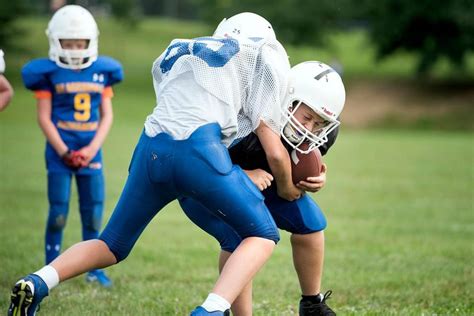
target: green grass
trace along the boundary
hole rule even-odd
[[[327,215],[329,224],[326,234],[326,257],[323,287],[335,291],[329,304],[342,315],[474,315],[474,211],[473,207],[474,157],[472,132],[456,132],[378,130],[356,131],[343,129],[337,144],[325,160],[329,167],[327,188],[314,196]],[[67,282],[53,291],[42,306],[41,315],[184,315],[203,301],[217,276],[216,266],[218,250],[216,242],[193,225],[175,204],[170,204],[153,220],[126,261],[108,270],[115,283],[112,290],[104,290],[86,284],[82,277]],[[8,65],[16,90],[14,101],[0,117],[0,310],[6,312],[9,289],[18,277],[43,266],[43,235],[47,213],[46,180],[43,157],[44,139],[36,123],[34,100],[29,92],[19,86],[15,76],[18,65],[27,60],[28,55],[15,55]],[[130,33],[114,24],[101,23],[101,45],[103,53],[112,55],[122,61],[126,68],[127,80],[117,88],[114,100],[115,122],[105,145],[106,183],[106,219],[110,216],[124,183],[131,154],[145,118],[155,105],[149,70],[151,63],[173,36],[198,35],[208,30],[204,26],[166,21],[145,21],[137,33]],[[287,233],[282,232],[282,239],[271,259],[255,279],[254,315],[294,315],[297,311],[299,288],[291,260],[291,251]],[[65,248],[81,239],[76,193],[74,189],[64,243]],[[25,39],[37,56],[46,53],[46,39],[41,35],[45,20],[29,20],[37,35]],[[127,46],[117,41],[117,36],[125,37]],[[306,52],[300,51],[298,56],[305,56]]]

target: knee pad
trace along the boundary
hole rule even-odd
[[[66,224],[67,220],[68,208],[68,204],[66,203],[53,203],[50,205],[50,209],[48,217],[47,226],[47,230],[50,231],[59,231],[63,230]]]
[[[99,175],[87,176],[77,176],[76,181],[78,186],[79,196],[79,205],[83,227],[88,230],[99,232],[102,220],[104,196],[104,184],[103,177],[100,173]]]
[[[102,221],[103,207],[103,203],[95,203],[91,205],[80,205],[80,211],[82,219],[82,223],[85,228],[89,230],[99,232],[101,225]]]

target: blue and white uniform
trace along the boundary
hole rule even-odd
[[[263,121],[278,133],[280,126],[280,105],[286,92],[289,64],[285,50],[276,40],[267,42],[257,41],[240,42],[236,40],[207,37],[190,40],[174,40],[161,56],[156,60],[152,68],[157,104],[152,114],[147,117],[144,131],[137,145],[130,164],[128,179],[119,201],[109,222],[100,236],[120,262],[127,256],[141,233],[153,217],[167,204],[173,200],[187,197],[196,200],[238,232],[242,238],[257,236],[278,242],[279,236],[275,223],[263,202],[263,196],[239,166],[233,165],[226,147],[237,137],[248,135]]]
[[[51,120],[57,129],[61,138],[70,150],[77,150],[88,145],[94,137],[100,121],[100,108],[103,97],[113,97],[112,86],[123,80],[123,72],[120,63],[109,57],[101,56],[90,66],[81,70],[73,70],[60,67],[54,62],[49,59],[44,58],[32,60],[23,67],[22,74],[24,85],[35,93],[37,99],[45,98],[50,99],[52,103]],[[68,213],[70,195],[71,179],[75,174],[79,197],[79,205],[83,229],[83,240],[97,238],[101,223],[104,197],[104,182],[102,168],[102,154],[100,149],[86,168],[74,169],[67,166],[47,141],[45,155],[48,174],[48,198],[50,206],[46,234],[46,263],[50,262],[59,255],[62,239],[63,230],[65,226]]]
[[[264,201],[276,223],[277,227],[294,234],[308,234],[324,230],[327,224],[326,219],[322,211],[316,202],[307,194],[294,201],[288,201],[278,196],[276,184],[264,190],[262,193],[265,199]],[[237,232],[228,225],[220,218],[209,212],[205,212],[205,208],[201,203],[189,198],[181,198],[179,202],[186,215],[198,226],[212,236],[219,242],[221,249],[232,253],[238,246],[242,239]],[[265,154],[256,134],[251,134],[242,140],[236,145],[230,149],[230,153],[233,163],[238,165],[247,170],[251,170],[259,168],[271,173]],[[328,135],[328,141],[319,148],[324,156],[335,141],[338,133],[338,127]],[[292,149],[289,145],[288,150]]]

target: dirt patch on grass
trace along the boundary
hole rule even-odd
[[[448,129],[474,129],[474,83],[452,85],[436,83],[424,84],[413,82],[382,81],[368,80],[355,80],[346,84],[347,92],[346,103],[342,116],[342,121],[345,126],[357,128],[369,127],[398,126],[426,127]]]

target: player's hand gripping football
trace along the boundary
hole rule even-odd
[[[271,186],[271,182],[273,181],[273,176],[269,173],[264,170],[260,169],[256,169],[252,170],[244,170],[247,175],[251,180],[259,189],[261,191],[262,191]]]
[[[326,179],[327,165],[323,163],[321,167],[321,172],[319,176],[315,177],[308,177],[305,181],[301,181],[295,185],[297,186],[297,187],[305,191],[312,192],[317,192],[323,188],[326,182]]]
[[[65,164],[69,167],[74,169],[78,169],[82,167],[84,167],[84,158],[79,151],[71,150],[69,150],[61,156],[62,159]]]

